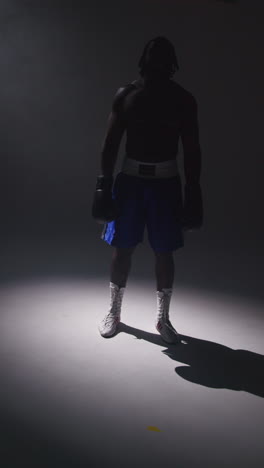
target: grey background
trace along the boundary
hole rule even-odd
[[[2,219],[2,280],[43,273],[83,273],[93,276],[107,274],[112,249],[100,240],[101,227],[94,222],[90,213],[96,178],[100,171],[100,150],[113,97],[118,87],[138,78],[137,63],[146,42],[157,35],[165,35],[174,43],[180,68],[174,79],[196,96],[199,108],[200,135],[203,159],[201,180],[204,197],[205,222],[202,231],[186,234],[186,248],[177,254],[177,281],[207,288],[214,288],[262,298],[263,230],[263,144],[263,16],[263,2],[242,0],[233,4],[207,0],[181,0],[90,1],[85,5],[78,1],[3,1],[0,7],[0,67],[1,151],[2,156],[1,187],[3,204]],[[135,255],[135,274],[152,274],[151,254],[146,240]],[[121,145],[116,170],[117,174],[124,151],[124,140]]]
[[[0,5],[0,31],[1,205],[0,314],[1,318],[0,361],[1,459],[5,468],[27,467],[42,468],[117,466],[166,466],[173,461],[196,468],[200,466],[259,467],[263,465],[262,435],[263,357],[262,321],[263,313],[263,128],[263,1],[241,0],[233,4],[212,0],[174,0],[96,1],[60,0],[1,0]],[[100,171],[100,150],[113,97],[118,87],[137,78],[137,63],[146,42],[160,33],[167,36],[175,45],[180,67],[176,80],[195,95],[199,106],[200,137],[203,157],[202,182],[206,222],[200,232],[187,233],[185,248],[175,254],[175,293],[172,305],[176,328],[186,334],[187,346],[159,351],[164,345],[152,328],[155,309],[154,258],[146,239],[135,252],[131,274],[135,281],[126,293],[123,332],[113,341],[102,340],[95,327],[108,305],[109,267],[112,249],[100,239],[101,228],[91,217],[91,205],[97,176]],[[145,424],[157,424],[165,431],[158,434],[141,431]],[[117,174],[124,152],[123,140],[116,169]],[[157,434],[160,443],[152,442]]]

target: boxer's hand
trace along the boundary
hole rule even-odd
[[[96,187],[92,207],[92,216],[99,224],[103,224],[107,222],[113,221],[118,216],[118,210],[116,202],[112,197],[113,176],[107,177],[103,175],[98,175],[97,180]]]
[[[188,231],[196,230],[201,228],[203,223],[203,208],[202,195],[201,188],[199,182],[194,184],[186,184],[184,191],[184,204],[183,211],[182,226],[183,230]]]

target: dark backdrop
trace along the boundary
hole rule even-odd
[[[158,35],[165,35],[174,43],[180,67],[176,80],[196,96],[199,107],[200,136],[203,157],[202,182],[204,197],[205,221],[202,231],[186,235],[186,247],[178,256],[183,281],[206,286],[222,287],[262,298],[263,233],[264,229],[262,201],[263,197],[263,86],[264,78],[263,55],[263,1],[243,0],[233,3],[210,0],[123,0],[78,2],[78,1],[2,0],[0,8],[0,55],[1,189],[3,205],[1,233],[4,237],[2,244],[3,256],[3,279],[19,270],[19,262],[14,260],[19,251],[26,252],[29,259],[31,247],[41,240],[62,245],[65,239],[73,244],[83,239],[87,256],[79,254],[79,259],[85,259],[83,269],[92,274],[103,272],[112,250],[100,240],[100,227],[93,222],[90,211],[96,177],[100,170],[100,151],[113,96],[118,87],[138,78],[137,64],[144,45],[149,39]],[[124,140],[121,145],[116,172],[118,172],[124,151]]]

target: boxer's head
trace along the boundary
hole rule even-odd
[[[174,75],[175,71],[179,69],[178,63],[173,44],[165,37],[159,36],[149,41],[145,46],[141,57],[138,64],[139,68],[139,72],[141,76],[157,77],[166,78],[170,78]]]

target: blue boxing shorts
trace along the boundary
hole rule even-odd
[[[175,176],[167,178],[145,178],[127,174],[123,172],[119,172],[115,180],[112,191],[112,196],[117,202],[119,210],[119,214],[116,220],[104,224],[101,239],[105,241],[110,245],[120,248],[130,248],[135,246],[139,243],[143,242],[145,226],[147,228],[148,238],[151,248],[156,252],[166,252],[173,251],[184,246],[184,238],[181,224],[181,220],[183,205],[181,180],[179,173]]]

